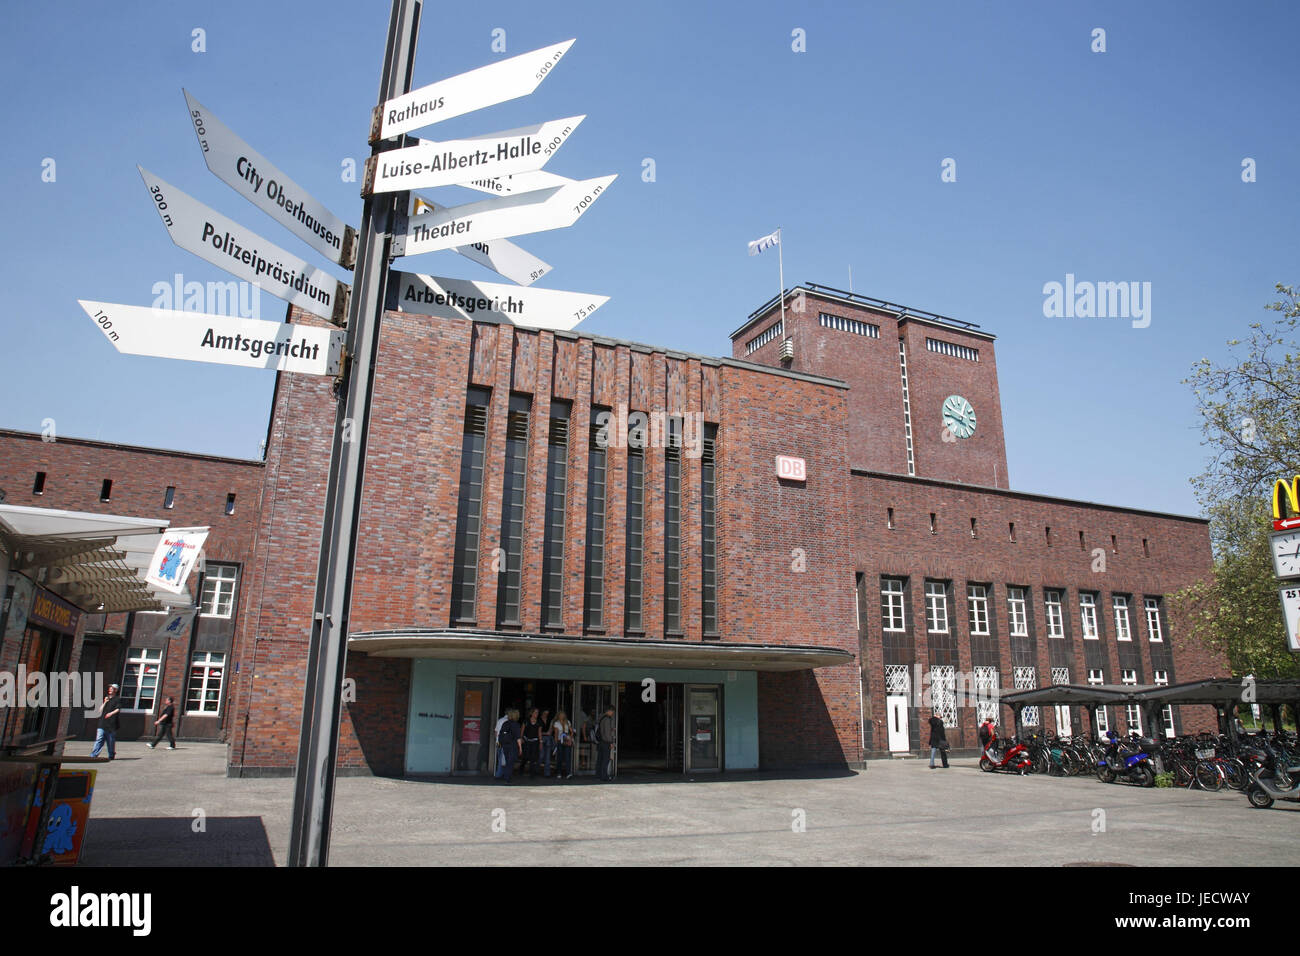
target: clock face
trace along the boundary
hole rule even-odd
[[[960,395],[952,395],[945,400],[942,407],[942,417],[945,426],[959,439],[965,439],[974,434],[976,427],[976,414],[970,402]]]
[[[1278,577],[1295,577],[1300,576],[1300,530],[1271,534],[1270,542],[1275,570]]]

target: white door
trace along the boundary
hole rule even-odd
[[[1070,711],[1069,707],[1065,705],[1057,705],[1055,709],[1056,713],[1056,724],[1058,736],[1072,736]]]
[[[894,752],[904,752],[910,750],[909,739],[907,701],[907,695],[889,695],[886,699],[888,726],[888,737],[889,749]]]

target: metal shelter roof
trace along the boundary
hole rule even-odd
[[[1147,703],[1165,703],[1225,705],[1231,703],[1289,703],[1300,700],[1300,679],[1253,680],[1224,677],[1169,685],[1054,685],[1027,690],[1009,692],[1001,695],[1000,701],[1008,706],[1025,705]]]

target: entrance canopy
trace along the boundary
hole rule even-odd
[[[1248,703],[1291,703],[1300,699],[1300,679],[1255,680],[1251,679],[1217,678],[1170,685],[1053,685],[1030,690],[1015,691],[1002,694],[999,701],[1009,706],[1040,705],[1108,705],[1134,703],[1157,704],[1208,704],[1220,706]]]
[[[175,604],[178,597],[148,586],[145,581],[150,562],[169,521],[0,504],[0,548],[8,557],[8,569],[32,575],[43,568],[48,570],[42,585],[85,611],[108,613],[163,610],[164,603]]]
[[[347,648],[374,656],[571,664],[785,671],[800,670],[853,663],[853,654],[838,648],[809,645],[773,645],[715,642],[654,641],[460,629],[426,629],[410,628],[359,633],[350,635]]]

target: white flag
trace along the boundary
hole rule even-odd
[[[179,637],[186,629],[197,613],[197,607],[174,609],[169,611],[155,634],[158,638],[173,637]]]
[[[780,228],[773,233],[758,240],[748,243],[748,255],[753,256],[780,243]]]
[[[208,535],[209,527],[169,529],[162,534],[151,563],[146,582],[155,587],[178,595],[183,589],[190,572],[196,562]]]

